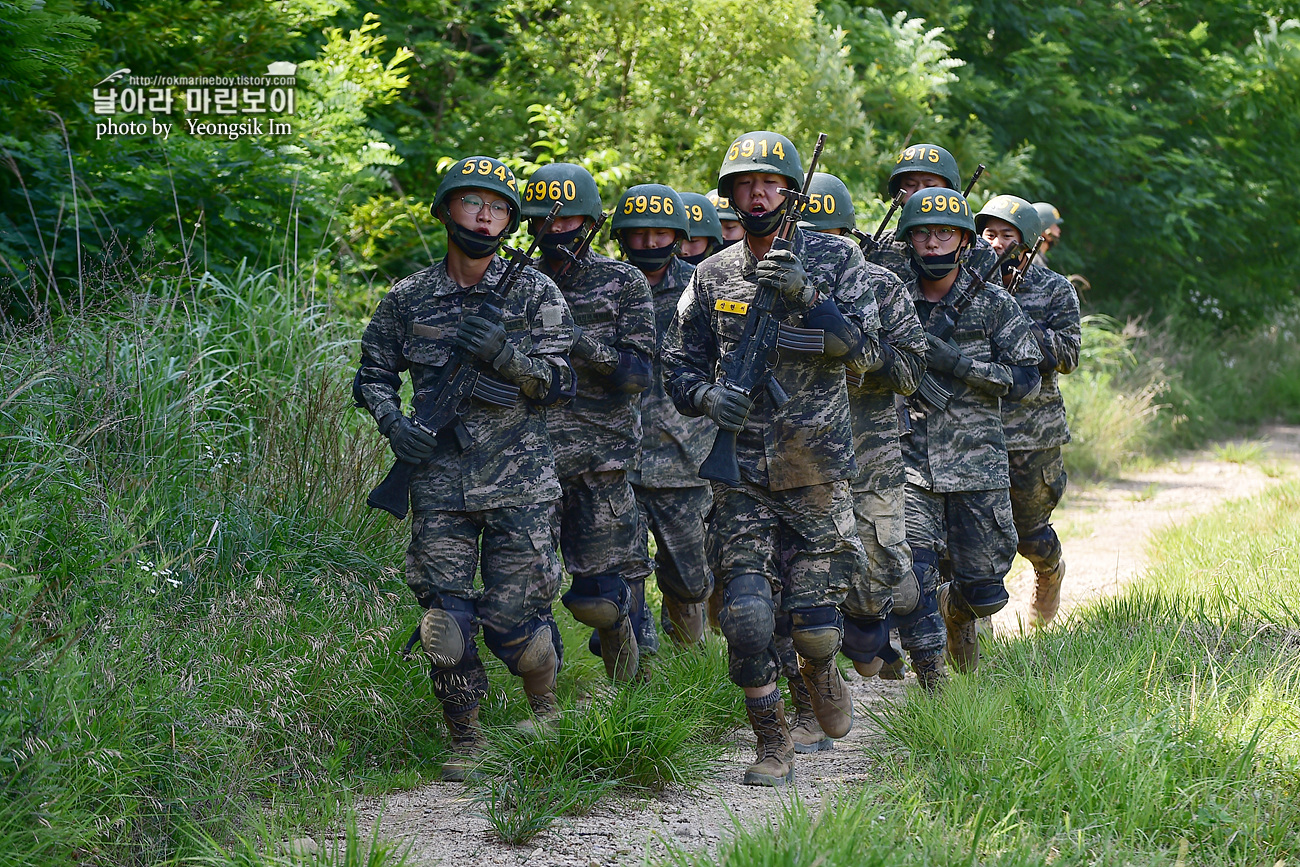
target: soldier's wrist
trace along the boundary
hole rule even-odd
[[[378,422],[378,429],[382,436],[387,437],[398,422],[402,416],[401,411],[391,411],[380,418]]]

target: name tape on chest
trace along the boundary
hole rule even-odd
[[[715,303],[714,308],[716,311],[741,315],[746,315],[748,310],[749,304],[745,302],[736,301],[725,299],[718,299]]]

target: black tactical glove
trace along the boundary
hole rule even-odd
[[[499,323],[491,322],[479,316],[466,315],[461,323],[454,341],[457,345],[498,369],[514,354],[513,346],[507,342],[505,328]]]
[[[1031,323],[1031,330],[1043,357],[1037,367],[1041,374],[1045,375],[1057,368],[1058,360],[1052,351],[1044,330],[1038,323]]]
[[[418,465],[424,463],[432,456],[437,444],[435,435],[422,428],[410,419],[400,413],[394,412],[384,417],[379,424],[380,432],[389,439],[390,447],[399,461]]]
[[[959,379],[963,379],[970,370],[972,365],[972,360],[963,354],[951,343],[940,339],[934,335],[927,333],[928,347],[926,357],[927,367],[931,370],[950,374]]]
[[[724,431],[738,432],[742,429],[752,406],[752,399],[737,391],[716,385],[711,385],[702,391],[697,403],[698,408],[702,410]]]
[[[765,288],[773,289],[785,299],[788,306],[799,310],[806,309],[810,304],[815,290],[806,285],[806,272],[804,266],[791,249],[773,249],[756,265],[756,273],[759,284]]]

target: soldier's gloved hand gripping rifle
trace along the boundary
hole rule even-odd
[[[411,421],[428,433],[435,434],[450,427],[462,451],[472,446],[472,439],[461,418],[466,410],[479,382],[482,365],[478,358],[463,349],[456,348],[432,385],[415,392],[412,403]],[[475,314],[493,323],[501,322],[507,296],[529,266],[542,238],[559,215],[561,203],[556,202],[526,253],[507,246],[503,248],[509,259],[506,269]],[[367,506],[384,510],[399,518],[405,518],[409,509],[410,480],[419,465],[397,460],[385,478],[367,497]],[[480,392],[487,401],[502,388],[501,383],[485,383]]]
[[[778,339],[781,331],[779,320],[772,315],[777,296],[776,287],[766,288],[760,283],[748,308],[743,331],[735,347],[723,357],[718,385],[754,399],[760,389],[765,388],[775,408],[783,405],[790,399],[771,374],[777,360]],[[719,429],[711,451],[698,472],[700,478],[736,486],[741,483],[737,455],[737,432]],[[818,138],[800,191],[782,189],[785,201],[783,222],[772,244],[772,250],[790,250],[793,246],[790,237],[798,221],[800,212],[808,200],[808,191],[827,137],[823,132]]]

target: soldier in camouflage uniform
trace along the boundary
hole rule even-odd
[[[845,368],[857,374],[880,368],[878,313],[860,250],[837,239],[795,229],[787,242],[775,244],[785,198],[779,190],[801,186],[803,172],[793,143],[779,134],[763,131],[743,134],[730,146],[720,172],[718,191],[732,201],[747,233],[744,241],[711,257],[697,269],[682,296],[664,345],[665,382],[676,407],[687,416],[708,415],[721,429],[736,433],[739,483],[713,483],[714,509],[706,534],[706,552],[725,596],[719,623],[728,643],[730,679],[745,690],[747,714],[757,737],[757,759],[743,779],[753,785],[783,785],[793,779],[794,748],[777,683],[781,664],[775,644],[775,596],[791,619],[791,635],[820,728],[830,737],[842,737],[852,726],[852,702],[835,662],[843,631],[840,609],[865,556],[856,532],[849,483],[856,473]],[[759,283],[778,297],[772,315],[783,323],[782,344],[773,374],[790,398],[778,409],[766,390],[752,395],[718,382],[726,354],[736,348]],[[799,336],[817,335],[820,351]]]
[[[704,626],[704,604],[714,584],[705,559],[703,520],[712,503],[708,484],[697,473],[712,441],[713,426],[704,418],[685,417],[674,407],[664,387],[662,361],[658,349],[655,354],[652,386],[642,394],[642,459],[640,470],[631,476],[642,521],[643,549],[652,531],[656,541],[655,574],[663,598],[662,621],[665,632],[678,644],[692,644],[701,640]],[[664,185],[641,185],[627,190],[615,211],[613,230],[629,262],[641,269],[650,283],[660,344],[672,319],[679,299],[696,267],[673,253],[691,231],[705,240],[721,243],[721,233],[712,204],[700,194],[676,194]],[[664,202],[657,210],[650,207],[656,194]],[[647,616],[647,629],[653,633],[653,620]],[[638,208],[643,195],[647,206]]]
[[[919,144],[904,148],[899,154],[889,179],[888,190],[891,201],[901,190],[904,204],[918,191],[933,188],[962,189],[962,177],[955,159],[945,148],[932,144]],[[858,235],[864,254],[870,262],[888,268],[906,283],[914,278],[910,245],[895,235],[879,243],[869,236]],[[977,237],[968,247],[966,266],[981,277],[994,265],[997,256],[982,238]]]
[[[946,626],[948,654],[959,670],[973,671],[979,661],[975,619],[995,613],[1009,601],[1003,582],[1014,558],[1017,540],[1010,505],[1007,456],[1000,410],[1002,399],[1019,400],[1038,390],[1040,354],[1025,316],[1004,289],[980,283],[961,262],[963,249],[976,233],[968,202],[956,191],[940,188],[917,192],[904,208],[896,236],[910,240],[917,277],[907,286],[927,335],[926,372],[916,393],[907,399],[912,431],[902,440],[907,479],[907,534],[915,569],[922,580],[922,601],[911,624],[900,624],[900,635],[913,660],[942,648]],[[946,555],[951,564],[951,580],[938,587],[938,562]]]
[[[569,310],[554,282],[529,268],[506,297],[499,322],[478,315],[486,292],[500,281],[507,263],[494,254],[519,223],[520,199],[513,173],[496,159],[473,157],[455,162],[436,192],[431,210],[449,231],[447,258],[397,283],[381,300],[363,335],[361,365],[354,383],[354,396],[374,417],[398,459],[417,465],[411,480],[412,538],[406,557],[407,582],[425,610],[418,633],[431,663],[432,683],[452,739],[452,755],[442,768],[443,779],[464,780],[483,744],[477,713],[488,682],[474,639],[481,624],[487,647],[522,679],[532,709],[543,718],[555,713],[555,680],[563,650],[550,607],[560,585],[560,565],[551,541],[548,512],[560,489],[543,416],[537,411],[572,393],[573,373],[567,356],[574,328]],[[482,366],[474,398],[460,417],[464,429],[430,432],[403,415],[399,393],[401,371],[409,371],[415,391],[431,386],[456,352]],[[481,567],[482,589],[475,587],[475,572]]]
[[[1057,612],[1065,568],[1060,541],[1050,523],[1051,514],[1063,494],[1067,481],[1061,456],[1061,445],[1070,441],[1065,409],[1057,380],[1058,375],[1071,373],[1078,366],[1081,343],[1080,306],[1073,285],[1061,275],[1040,265],[1037,257],[1014,293],[1015,299],[1029,320],[1042,357],[1039,367],[1043,382],[1039,393],[1019,401],[1003,401],[1002,412],[1009,463],[1012,510],[1019,541],[1017,551],[1034,565],[1036,580],[1033,601],[1033,625],[1046,626]],[[1028,203],[1011,195],[991,199],[976,217],[976,226],[998,253],[1026,245],[1026,234],[1033,230],[1018,218]],[[1041,225],[1044,211],[1033,205]]]
[[[906,537],[904,495],[905,476],[899,440],[906,414],[902,399],[915,391],[925,367],[926,340],[910,297],[899,279],[887,268],[867,263],[882,324],[880,336],[883,367],[859,379],[850,376],[849,390],[859,474],[852,483],[858,532],[868,557],[869,567],[849,594],[862,598],[857,608],[877,613],[875,619],[859,622],[847,618],[844,651],[861,675],[901,679],[903,672],[902,660],[888,641],[888,627],[911,623],[920,595],[920,577],[915,573]],[[847,187],[833,175],[815,175],[804,217],[809,228],[848,235],[856,228],[854,207]],[[913,658],[921,684],[931,689],[942,675],[942,657],[936,652]]]
[[[730,246],[744,237],[744,229],[729,199],[719,196],[715,188],[704,195],[714,205],[719,218],[723,240],[721,244],[721,249]]]
[[[556,201],[561,204],[560,217],[542,239],[541,271],[556,278],[575,319],[572,359],[578,391],[571,401],[548,411],[546,421],[563,493],[552,516],[555,534],[573,583],[562,599],[576,619],[595,629],[607,674],[617,681],[628,681],[638,675],[640,648],[633,617],[651,567],[638,528],[638,516],[628,474],[639,467],[641,434],[639,395],[649,384],[655,337],[652,300],[647,282],[637,269],[587,250],[577,262],[573,255],[602,212],[595,179],[579,165],[556,163],[538,168],[525,187],[523,209],[535,232]]]
[[[686,209],[689,225],[687,240],[683,241],[677,258],[694,267],[724,246],[722,226],[715,206],[706,196],[696,193],[680,193],[681,198]]]

